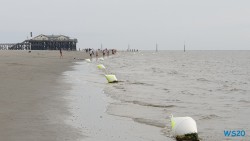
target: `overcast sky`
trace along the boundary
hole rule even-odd
[[[153,50],[157,41],[160,50],[182,50],[185,40],[187,49],[192,50],[250,50],[250,0],[0,0],[0,43],[10,42],[14,43],[24,41],[32,30],[34,36],[41,34],[62,34],[79,39],[77,47],[84,48],[99,48],[102,42],[104,48],[111,48],[126,49],[129,43],[131,48]]]

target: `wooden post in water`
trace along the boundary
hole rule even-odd
[[[158,52],[158,44],[156,42],[156,52]]]
[[[184,53],[186,51],[185,48],[185,41],[184,44]]]
[[[33,35],[31,31],[30,34],[30,39],[32,39]],[[30,51],[32,50],[31,45],[31,43],[29,43],[30,45],[30,49],[29,47]]]

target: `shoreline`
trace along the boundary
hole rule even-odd
[[[168,140],[168,137],[161,135],[158,128],[136,122],[132,119],[125,117],[116,116],[108,113],[107,108],[111,103],[115,103],[115,101],[103,93],[105,85],[109,85],[104,77],[99,77],[103,74],[95,66],[96,62],[83,64],[88,68],[80,71],[85,71],[86,78],[81,79],[84,81],[90,81],[90,84],[81,84],[77,79],[76,84],[91,92],[87,97],[83,105],[81,100],[85,100],[69,92],[75,89],[73,85],[64,82],[65,72],[74,72],[76,64],[84,61],[73,58],[78,58],[82,59],[89,58],[89,54],[82,52],[63,52],[63,59],[60,59],[59,51],[33,51],[30,53],[23,51],[0,51],[0,77],[1,81],[0,86],[0,94],[1,98],[0,107],[0,135],[1,139],[6,140],[32,141],[35,140],[87,140],[91,141],[106,140],[132,140],[136,141],[153,140]],[[82,113],[84,112],[91,113],[87,116]],[[96,71],[92,75],[90,71]],[[79,112],[79,106],[83,110]],[[87,99],[92,96],[92,100]],[[96,80],[91,79],[96,78]]]
[[[97,69],[95,63],[80,62],[73,66],[73,70],[65,72],[63,80],[67,83],[72,87],[69,91],[65,92],[69,95],[65,97],[69,102],[69,106],[73,115],[73,117],[66,122],[81,130],[84,135],[87,136],[83,139],[86,141],[97,141],[101,140],[118,141],[126,140],[137,141],[154,140],[165,141],[170,141],[173,139],[160,133],[162,129],[154,126],[143,124],[132,119],[128,117],[124,117],[113,115],[108,112],[108,108],[111,104],[115,104],[117,101],[108,96],[104,91],[104,86],[113,84],[108,84],[103,76],[103,72]]]

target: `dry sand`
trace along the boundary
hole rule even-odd
[[[63,51],[63,59],[60,59],[59,55],[59,51],[33,51],[29,54],[28,51],[0,51],[0,118],[0,139],[6,141],[32,141],[36,140],[43,141],[48,141],[76,140],[83,137],[79,130],[72,127],[64,122],[65,118],[69,117],[70,113],[67,106],[63,95],[61,91],[69,89],[68,85],[63,86],[56,81],[63,71],[69,70],[75,60],[74,58],[84,59],[89,55],[82,52],[73,52]]]

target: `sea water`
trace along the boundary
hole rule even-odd
[[[111,115],[132,118],[135,122],[152,126],[159,128],[165,136],[171,137],[171,127],[169,117],[172,114],[177,117],[189,116],[195,119],[197,123],[199,137],[203,140],[210,141],[233,140],[250,140],[250,74],[250,51],[189,51],[185,52],[177,51],[161,51],[157,52],[151,51],[143,52],[123,52],[111,57],[105,59],[104,64],[107,69],[107,72],[115,74],[120,82],[115,84],[105,86],[105,94],[109,97],[117,101],[111,102],[107,105],[107,113]],[[245,136],[226,136],[223,131],[240,130],[245,132]]]
[[[82,62],[76,62],[74,66],[72,66],[72,70],[63,73],[62,81],[68,85],[69,89],[66,91],[64,91],[65,99],[68,103],[68,108],[71,114],[71,115],[65,122],[73,126],[78,129],[83,134],[83,138],[79,140],[88,141],[149,141],[173,141],[173,139],[166,136],[161,132],[161,128],[156,127],[149,125],[136,122],[129,117],[116,116],[107,113],[108,108],[110,104],[119,103],[119,100],[114,99],[110,97],[103,91],[105,87],[113,86],[107,82],[103,71],[98,69],[96,65],[100,63],[93,60],[92,63]],[[109,61],[107,58],[107,62]]]

